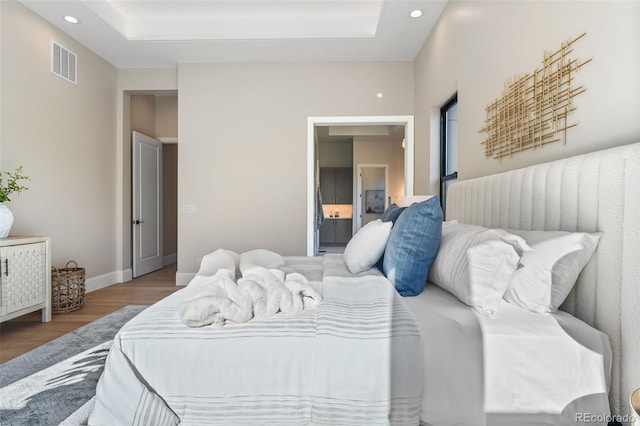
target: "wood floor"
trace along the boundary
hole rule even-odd
[[[52,314],[52,321],[48,323],[41,323],[41,310],[0,324],[0,363],[7,361],[86,324],[109,314],[127,305],[149,305],[182,288],[175,285],[176,263],[153,273],[148,274],[125,283],[114,285],[86,294],[84,305],[81,309],[65,314]]]

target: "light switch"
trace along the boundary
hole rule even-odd
[[[183,203],[182,208],[182,213],[187,214],[193,214],[197,213],[197,206],[195,205],[184,205]]]

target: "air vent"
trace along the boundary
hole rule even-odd
[[[72,83],[77,84],[77,55],[58,43],[52,40],[51,72],[56,75]]]

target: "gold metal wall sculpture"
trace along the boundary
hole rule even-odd
[[[562,42],[560,50],[552,53],[545,51],[542,68],[534,70],[533,74],[526,74],[506,82],[501,96],[486,107],[485,127],[478,131],[488,133],[484,146],[485,156],[499,159],[520,151],[537,148],[549,143],[560,141],[566,143],[566,130],[577,125],[568,123],[568,116],[574,111],[573,98],[587,90],[581,86],[575,88],[570,85],[576,72],[591,59],[581,63],[576,59],[569,57],[572,52],[572,45],[587,34],[583,34],[571,41]]]

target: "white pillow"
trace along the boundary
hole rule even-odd
[[[220,249],[208,254],[202,258],[199,271],[198,270],[197,275],[204,276],[213,276],[221,269],[226,269],[234,273],[236,271],[238,260],[238,254],[232,251],[221,249]]]
[[[245,252],[240,255],[239,267],[242,274],[255,267],[261,267],[267,269],[276,269],[285,266],[285,260],[280,254],[264,249],[257,249]]]
[[[508,287],[512,276],[517,267],[522,252],[530,250],[524,239],[503,230],[489,229],[480,226],[455,223],[451,223],[443,227],[439,251],[431,267],[429,274],[429,281],[450,292],[465,304],[474,307],[478,312],[490,317],[495,315],[504,293]]]
[[[371,269],[383,255],[393,225],[392,221],[384,222],[378,219],[368,223],[364,226],[351,238],[344,251],[343,258],[350,273],[357,274]]]
[[[516,271],[511,280],[511,284],[504,297],[508,302],[533,312],[542,313],[556,312],[574,286],[578,276],[593,254],[597,246],[601,234],[596,234],[578,232],[544,231],[524,231],[514,230],[509,232],[520,235],[530,244],[534,251],[525,253],[521,260],[522,267]]]

